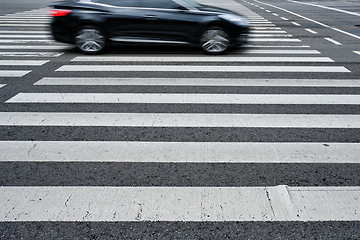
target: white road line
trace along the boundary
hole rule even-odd
[[[12,30],[0,30],[1,35],[2,34],[30,34],[45,35],[49,35],[52,33],[49,31],[28,31]],[[28,35],[24,35],[26,36]]]
[[[24,24],[8,23],[0,23],[0,27],[41,27],[43,28],[48,27],[48,24],[33,24],[35,23],[29,24]]]
[[[130,85],[148,85],[171,86],[272,86],[305,87],[353,87],[360,88],[360,79],[349,80],[345,79],[334,80],[332,79],[238,79],[204,78],[91,78],[57,77],[45,77],[35,83],[34,85],[91,85],[95,86],[102,85],[117,86]]]
[[[354,53],[358,54],[359,55],[360,55],[360,51],[354,51]]]
[[[313,34],[317,34],[317,32],[310,29],[304,29],[307,31]]]
[[[335,44],[336,45],[343,45],[341,43],[337,41],[330,38],[325,38],[325,40],[329,41]]]
[[[360,217],[356,213],[360,211],[360,187],[290,187],[284,186],[258,187],[110,187],[72,186],[50,187],[44,186],[38,187],[34,186],[26,187],[0,187],[0,200],[3,204],[0,213],[0,221],[4,222],[25,221],[58,221],[79,221],[83,222],[98,221],[130,221],[134,222],[143,221],[195,221],[199,222],[214,221],[345,221],[359,221]]]
[[[80,56],[73,59],[70,61],[84,61],[88,62],[92,61],[99,62],[105,62],[109,61],[118,62],[126,61],[135,62],[185,62],[183,61],[190,62],[334,62],[331,58],[325,57],[240,57],[213,57],[209,58],[208,56],[200,57],[165,57],[152,57],[144,56],[136,57],[120,56],[122,57],[114,56],[103,56],[105,57],[97,56]]]
[[[275,13],[271,13],[275,16],[279,16],[279,15]]]
[[[38,49],[47,50],[64,50],[73,48],[74,47],[67,45],[61,46],[53,46],[35,45],[0,45],[0,49],[13,49],[30,50],[34,50]]]
[[[29,24],[27,23],[36,24],[50,24],[50,21],[36,20],[30,19],[32,20],[21,20],[23,19],[15,20],[1,20],[0,18],[0,25],[9,23],[10,24]]]
[[[347,104],[360,105],[360,95],[322,95],[300,94],[158,94],[128,93],[20,93],[5,102],[7,103],[166,103],[189,104],[337,104]]]
[[[300,39],[290,38],[249,38],[249,42],[303,42]]]
[[[281,33],[287,33],[286,31],[280,30],[281,31],[277,30],[279,31],[273,30],[251,30],[251,34],[252,33],[269,34],[267,33],[271,34],[270,33],[276,34]]]
[[[275,30],[279,30],[282,28],[276,27],[257,27],[251,26],[250,29],[260,30],[270,30],[268,29]],[[249,30],[251,31],[253,30]]]
[[[32,71],[27,71],[11,70],[0,70],[0,77],[21,77],[31,72]]]
[[[319,51],[315,50],[294,50],[290,49],[286,50],[278,50],[280,49],[274,50],[268,50],[250,49],[244,49],[240,52],[246,54],[321,54]]]
[[[272,24],[272,22],[268,21],[249,21],[249,22],[251,25],[256,24]]]
[[[133,71],[138,72],[142,71],[157,72],[161,71],[172,72],[237,72],[314,72],[322,73],[327,72],[349,73],[350,71],[344,67],[332,66],[185,66],[155,65],[65,65],[54,71],[60,72],[67,71],[73,72],[92,71],[117,71],[124,72]]]
[[[0,60],[0,66],[41,66],[50,61],[48,60],[14,60]]]
[[[49,35],[6,35],[2,34],[1,33],[0,38],[46,38],[50,39],[52,37]]]
[[[284,17],[282,17],[280,18],[286,21],[288,21],[288,19]]]
[[[5,84],[0,84],[0,88],[1,88],[7,85]]]
[[[111,126],[134,127],[215,127],[220,128],[224,127],[249,128],[255,128],[257,127],[266,128],[360,128],[360,115],[326,115],[304,114],[192,114],[150,113],[69,113],[29,112],[0,112],[0,125],[5,126]]]
[[[293,24],[297,26],[301,26],[299,23],[295,22],[290,22]]]
[[[0,141],[0,161],[12,162],[16,161],[47,162],[163,162],[188,163],[356,163],[360,163],[360,143],[273,143],[251,142],[147,142],[81,141]]]
[[[283,8],[278,7],[267,3],[256,0],[253,1],[255,1],[272,7],[276,8],[294,15],[304,19],[315,23],[320,25],[342,33],[353,37],[359,39],[360,39],[360,36],[358,36],[354,34],[338,29],[322,23],[309,18],[305,17],[301,15],[290,11]]]
[[[273,24],[265,24],[267,23],[259,24],[253,23],[249,25],[251,26],[249,27],[273,27],[271,26],[275,27],[277,25]]]
[[[10,39],[12,40],[8,39],[0,39],[0,43],[9,43],[13,44],[14,43],[29,43],[40,42],[44,43],[42,42],[53,43],[51,42],[55,43],[55,41],[50,39]]]
[[[296,1],[288,0],[289,2],[293,2],[295,3],[308,5],[326,9],[340,12],[345,13],[350,15],[354,15],[359,17],[360,15],[359,13],[358,13],[347,11],[340,9],[324,6],[310,3],[305,3]]]
[[[0,52],[0,56],[13,56],[30,57],[58,57],[62,55],[64,53],[62,52]]]
[[[264,34],[256,33],[253,33],[249,34],[250,39],[251,38],[264,37],[294,37],[290,34]]]
[[[7,17],[2,16],[1,15],[0,20],[24,20],[26,19],[34,21],[39,20],[43,20],[45,19],[50,21],[51,19],[51,17],[37,16],[5,16]]]
[[[308,45],[255,45],[249,44],[245,46],[248,46],[246,47],[257,48],[288,48],[286,49],[293,48],[310,48],[310,46]]]

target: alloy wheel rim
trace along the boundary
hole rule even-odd
[[[101,32],[99,30],[93,29],[83,29],[78,32],[78,33],[75,40],[76,44],[79,48],[80,49],[85,52],[96,52],[101,51],[105,44],[105,39]]]
[[[229,38],[227,33],[221,30],[208,30],[203,33],[203,34],[201,38],[201,44],[203,49],[208,52],[217,53],[223,52],[228,48],[229,44]]]

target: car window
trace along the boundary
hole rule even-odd
[[[92,2],[104,4],[116,6],[121,7],[140,7],[140,2],[137,0],[92,0]]]
[[[177,9],[181,8],[181,5],[172,0],[142,0],[144,7],[149,8],[154,8],[171,9]]]

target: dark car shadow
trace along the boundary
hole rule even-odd
[[[135,55],[139,54],[140,55],[185,55],[183,54],[190,55],[208,55],[202,51],[200,47],[196,46],[182,45],[168,45],[146,44],[126,44],[110,43],[103,52],[97,55],[128,55],[130,54]],[[247,47],[245,45],[240,47],[235,47],[230,49],[225,55],[234,54],[234,53],[238,54],[242,52],[246,51]],[[86,55],[79,50],[79,49],[74,46],[73,48],[70,48],[65,51],[66,53]]]

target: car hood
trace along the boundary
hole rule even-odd
[[[205,5],[201,5],[201,7],[197,9],[199,9],[201,11],[213,12],[221,14],[228,14],[230,13],[238,15],[240,14],[234,12],[227,9],[225,9],[217,7]]]

